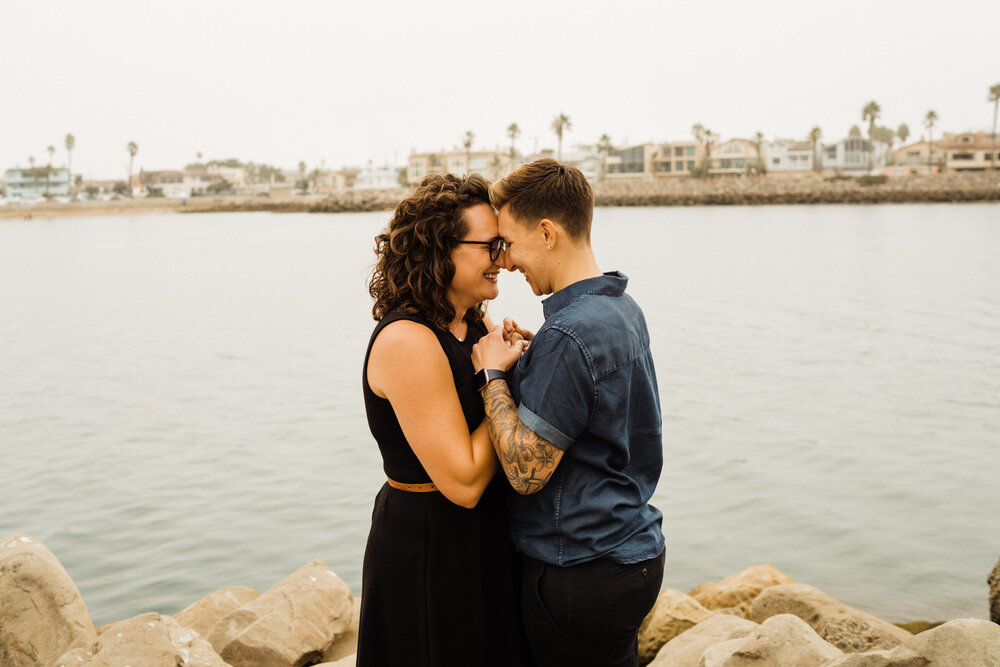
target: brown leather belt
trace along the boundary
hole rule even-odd
[[[392,487],[396,489],[408,492],[422,493],[433,492],[438,490],[437,486],[432,482],[412,484],[401,483],[387,478],[387,483]]]

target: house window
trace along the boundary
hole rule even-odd
[[[683,163],[682,161],[678,161],[675,163],[675,167],[676,171],[683,171]]]
[[[973,160],[974,158],[973,153],[953,153],[951,157],[954,160]]]
[[[675,156],[679,156],[683,155],[683,147],[674,147],[674,154]]]
[[[780,164],[780,158],[774,157],[776,158],[772,158],[772,163],[773,165],[777,165]]]
[[[695,152],[695,147],[693,146],[690,146],[686,147],[686,155],[689,156],[694,156]]]
[[[694,169],[695,164],[694,161],[687,161],[687,168],[689,171]]]

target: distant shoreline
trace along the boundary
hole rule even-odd
[[[987,201],[1000,201],[1000,169],[996,172],[957,173],[889,178],[883,183],[865,185],[857,179],[825,180],[814,174],[805,174],[800,178],[778,177],[720,177],[704,180],[672,179],[605,181],[594,185],[595,206],[689,206],[917,203],[941,203]],[[150,198],[62,203],[50,202],[30,207],[0,206],[0,219],[124,215],[163,213],[243,212],[248,211],[321,213],[390,211],[412,190],[400,188],[380,191],[347,191],[319,196],[315,195],[281,199],[261,197],[198,197],[185,200]]]

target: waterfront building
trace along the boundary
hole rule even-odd
[[[139,191],[148,194],[158,194],[168,198],[189,198],[193,196],[203,196],[211,193],[210,185],[223,183],[222,178],[205,172],[201,170],[166,170],[150,171],[140,170],[138,177]]]
[[[328,194],[339,191],[355,187],[356,180],[362,169],[356,168],[343,168],[339,170],[322,170],[313,176],[313,184],[316,192]]]
[[[4,177],[7,198],[17,197],[33,199],[48,196],[68,196],[71,190],[70,185],[70,175],[68,170],[64,168],[36,167],[24,169],[17,168],[5,170]]]
[[[735,138],[720,143],[713,148],[708,172],[713,175],[743,175],[759,164],[760,160],[757,143],[747,139]]]
[[[944,168],[949,171],[982,171],[990,168],[1000,157],[1000,139],[993,153],[992,139],[991,134],[967,132],[959,134],[945,134],[937,144],[944,154]]]
[[[645,143],[631,146],[611,149],[608,153],[605,177],[608,181],[629,180],[648,178],[652,178],[654,169],[653,165],[655,156],[659,154],[659,145],[652,143]]]
[[[767,172],[782,175],[798,175],[814,171],[817,163],[817,157],[814,153],[812,143],[808,141],[798,141],[790,139],[777,139],[773,141],[765,142],[763,146],[764,164]]]
[[[373,167],[371,165],[359,171],[354,182],[354,189],[359,190],[377,190],[394,189],[402,187],[399,181],[399,170],[395,167],[386,166],[378,167]]]
[[[944,152],[940,145],[940,140],[932,142],[930,146],[924,139],[901,147],[894,151],[894,164],[885,168],[882,173],[892,176],[917,175],[924,175],[932,173],[938,173],[944,161]],[[930,152],[930,160],[927,159]]]
[[[824,144],[821,155],[821,164],[823,171],[846,176],[859,176],[871,173],[881,173],[886,166],[886,160],[888,147],[885,143],[871,141],[862,137],[848,137],[833,144]],[[874,145],[871,167],[869,163],[869,148]]]
[[[459,147],[448,151],[421,153],[412,152],[408,159],[406,175],[408,183],[415,184],[428,174],[439,174],[452,173],[460,175],[478,173],[491,180],[499,178],[510,171],[512,162],[509,153],[500,149],[492,150],[476,150],[467,152]]]
[[[235,189],[243,188],[249,185],[249,181],[245,167],[232,167],[216,164],[210,164],[205,168],[205,172],[209,175],[228,183]]]
[[[660,178],[675,176],[690,176],[692,170],[701,165],[704,155],[704,148],[700,142],[693,140],[674,141],[660,144],[653,155],[652,164],[653,176]]]

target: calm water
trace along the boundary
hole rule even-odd
[[[625,270],[651,327],[663,406],[665,467],[654,501],[664,512],[669,555],[664,585],[685,590],[762,561],[889,621],[988,616],[985,578],[1000,553],[1000,289],[1000,205],[599,209],[594,242],[602,268]],[[98,625],[150,609],[173,614],[203,594],[233,583],[265,589],[312,558],[322,558],[359,593],[361,561],[373,497],[383,480],[378,452],[367,430],[360,393],[360,364],[372,324],[365,285],[373,236],[389,216],[381,214],[229,214],[0,221],[0,538],[22,531],[42,539],[74,577]],[[515,315],[534,329],[542,311],[518,275],[504,274],[493,316]]]

